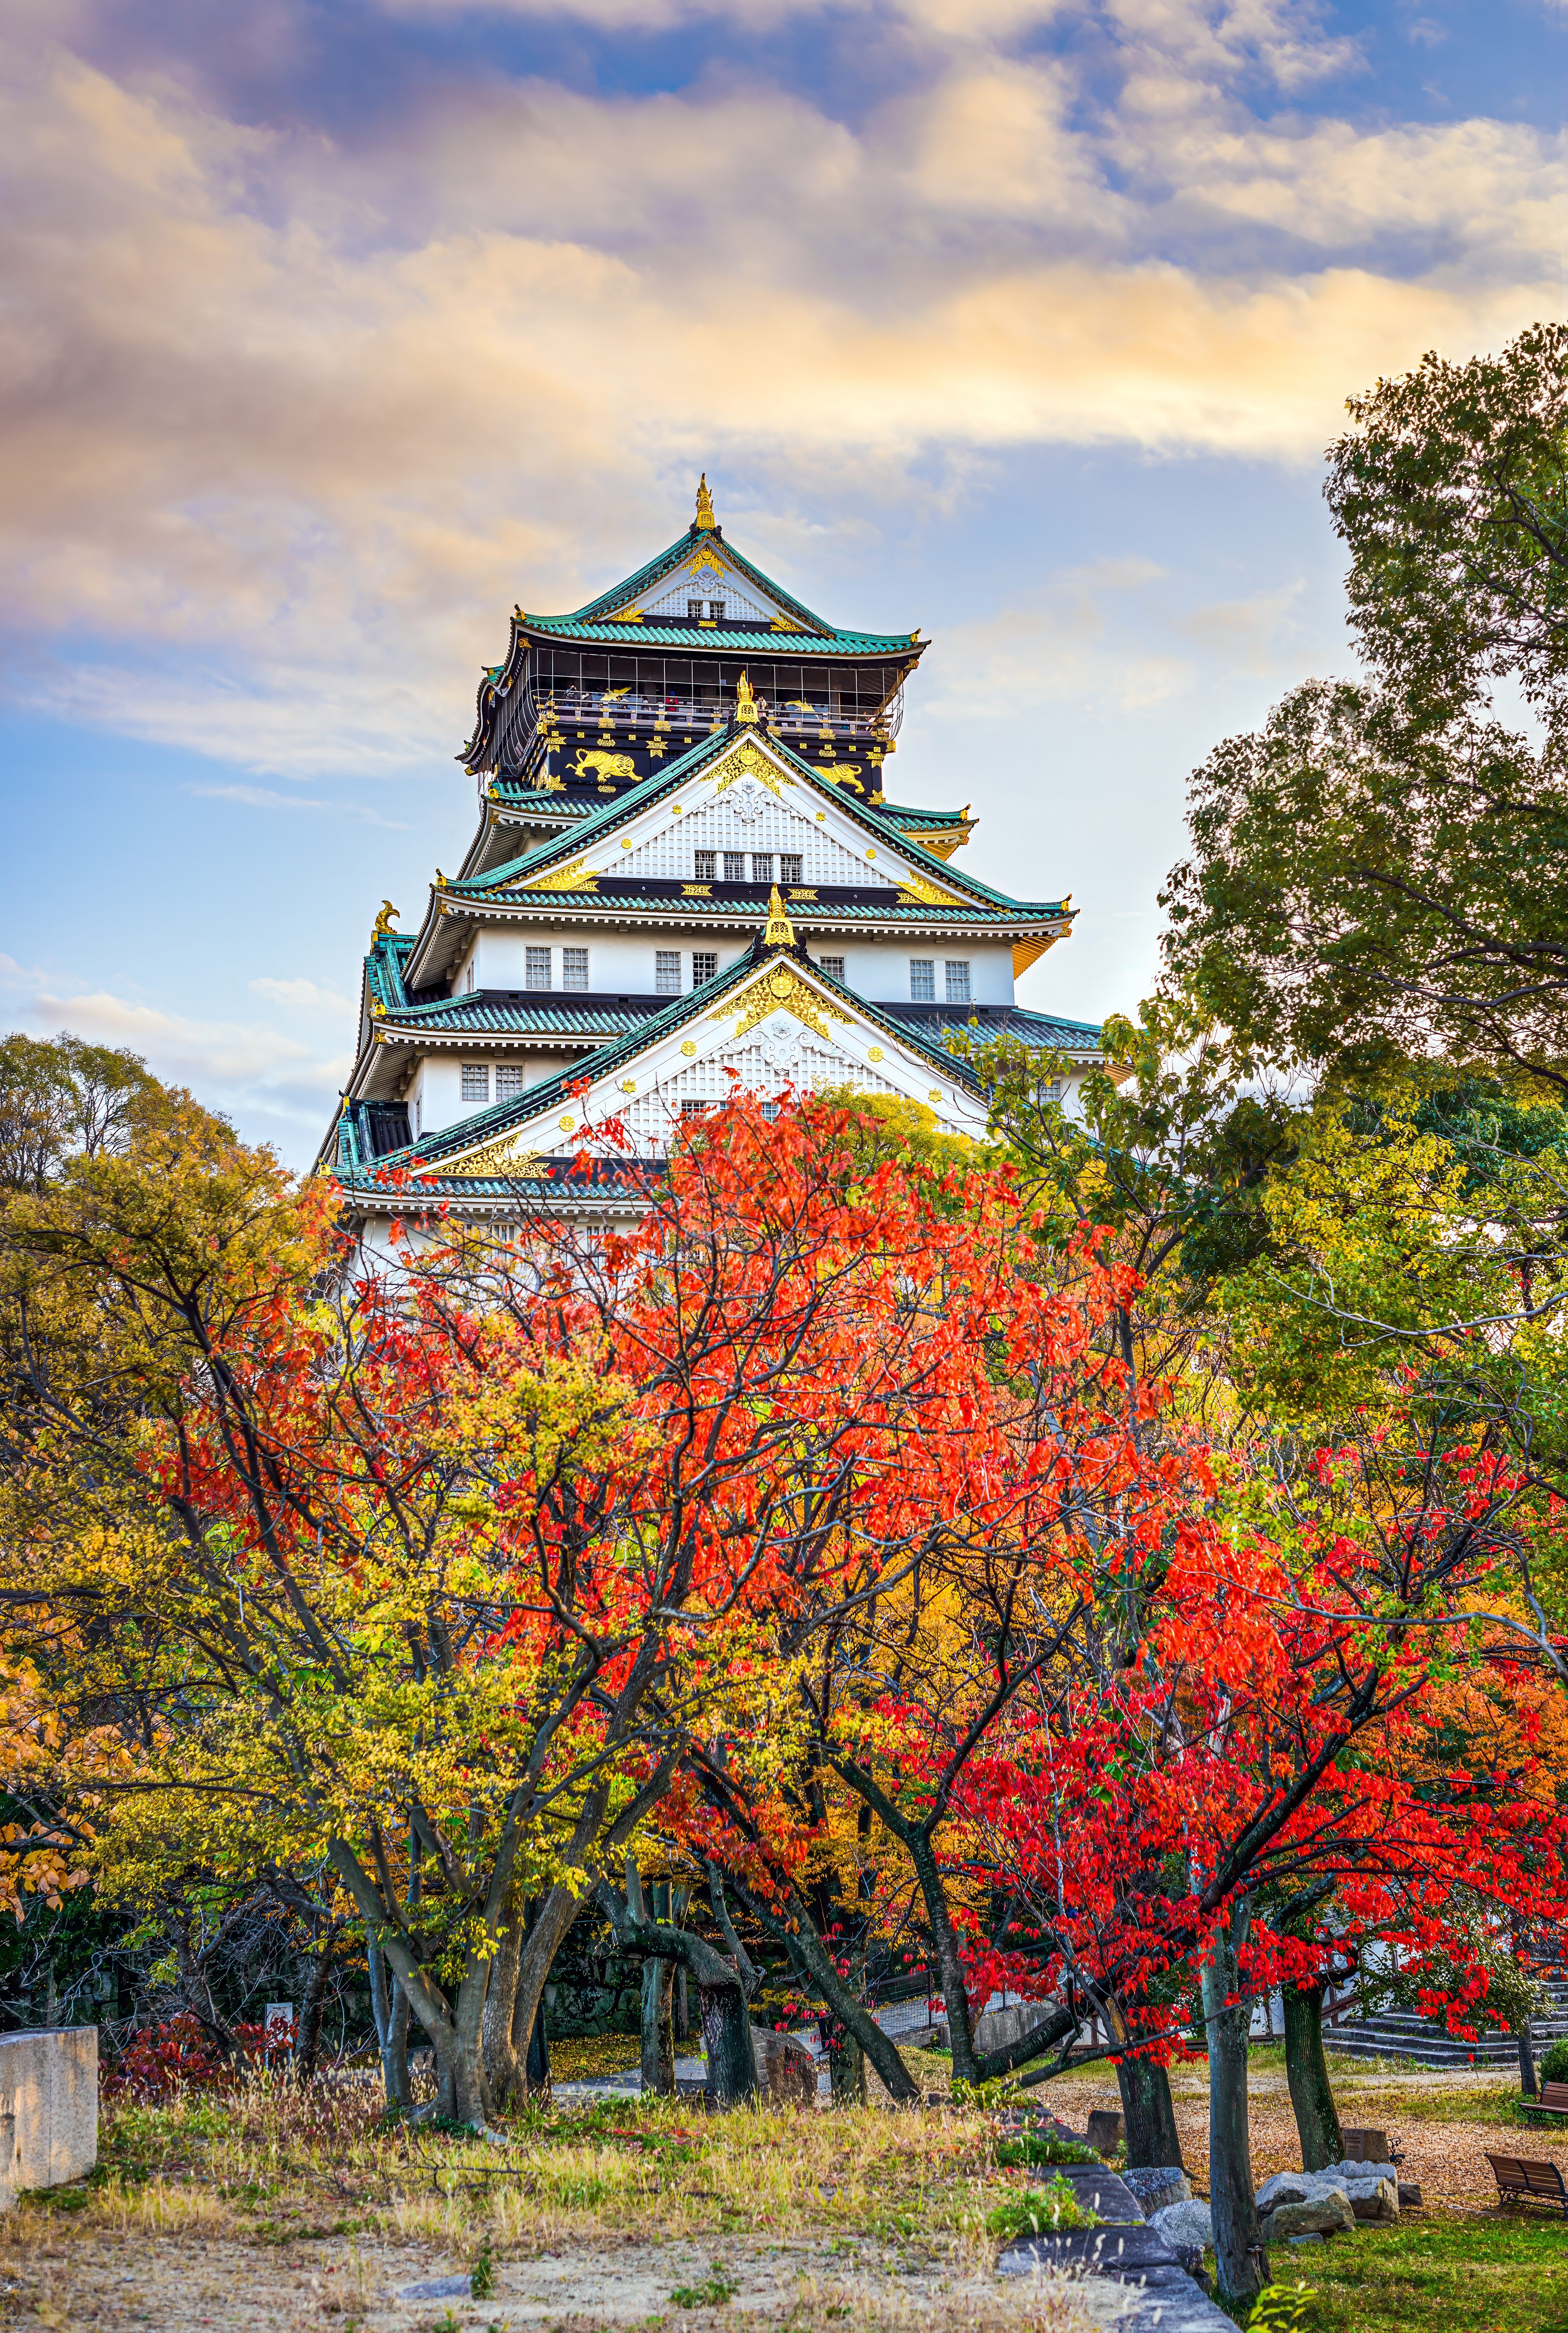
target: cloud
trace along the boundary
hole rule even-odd
[[[196,95],[163,73],[114,74],[33,34],[18,42],[0,112],[0,253],[9,331],[0,349],[0,418],[11,485],[0,512],[0,618],[29,648],[23,696],[63,716],[217,754],[248,773],[388,775],[457,754],[481,663],[502,653],[511,604],[570,608],[683,524],[695,470],[784,484],[782,514],[746,537],[812,596],[803,550],[827,506],[842,527],[877,529],[890,507],[961,498],[974,466],[1045,442],[1310,461],[1340,425],[1344,394],[1439,347],[1492,346],[1560,302],[1561,144],[1514,124],[1358,128],[1340,120],[1256,119],[1239,93],[1260,75],[1288,90],[1356,62],[1312,10],[1273,0],[1107,0],[1111,98],[1073,61],[1006,47],[1083,9],[928,4],[893,12],[909,46],[901,82],[851,123],[764,79],[716,73],[683,91],[601,97],[539,80],[435,76],[428,94],[342,138]],[[207,790],[259,810],[348,807],[254,786]],[[1161,649],[1148,686],[1178,686],[1180,651]]]
[[[369,806],[279,793],[273,790],[239,782],[217,783],[187,783],[181,790],[190,796],[230,802],[264,810],[324,811],[362,820],[385,830],[408,831],[406,822],[390,821]]]
[[[967,722],[988,719],[1013,725],[1032,707],[1060,704],[1111,708],[1122,717],[1146,717],[1193,692],[1205,667],[1275,676],[1289,670],[1303,588],[1299,582],[1248,599],[1187,607],[1163,568],[1145,558],[1109,556],[1054,573],[1026,600],[1004,606],[977,622],[950,628],[933,648],[930,675],[935,688],[928,710]]]
[[[269,1002],[295,1009],[351,1016],[357,1013],[358,1008],[352,1001],[304,978],[258,977],[251,979],[247,984],[250,990]]]
[[[52,1035],[63,1029],[104,1044],[133,1050],[165,1082],[189,1087],[211,1106],[237,1114],[296,1153],[313,1146],[328,1121],[352,1061],[347,1049],[323,1055],[320,1049],[266,1023],[196,1020],[105,989],[72,989],[47,974],[0,955],[0,981],[13,994],[9,1016],[34,1034]],[[250,985],[269,1002],[291,1008],[339,1013],[346,1033],[352,1030],[354,1006],[304,980],[254,981]]]

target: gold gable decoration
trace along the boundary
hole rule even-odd
[[[783,904],[778,886],[774,884],[771,888],[768,913],[764,936],[764,946],[768,948],[793,948],[795,943],[795,936],[793,925]]]
[[[852,1025],[851,1016],[817,991],[787,961],[778,960],[726,1007],[710,1016],[716,1022],[739,1011],[732,1040],[738,1042],[774,1012],[783,1009],[823,1040],[831,1041],[832,1033],[822,1015],[846,1026]]]
[[[586,869],[586,857],[582,855],[558,868],[551,869],[518,885],[518,890],[575,893],[594,893],[597,889],[596,877]]]
[[[443,1176],[502,1177],[516,1180],[528,1179],[541,1166],[540,1155],[534,1151],[520,1151],[516,1147],[516,1136],[508,1134],[490,1140],[469,1152],[422,1169],[424,1175]]]
[[[918,904],[934,907],[950,907],[961,906],[964,902],[943,890],[927,878],[915,873],[910,873],[900,878],[899,904]]]
[[[696,525],[699,531],[707,532],[716,529],[717,522],[711,495],[707,487],[705,470],[700,478],[696,498]]]
[[[380,912],[376,917],[372,931],[372,944],[379,939],[395,936],[394,926],[400,915],[400,911],[395,907],[390,898],[384,898]]]
[[[792,774],[777,767],[752,739],[747,738],[718,757],[714,766],[722,772],[716,788],[716,798],[745,777],[754,777],[777,798],[782,799],[782,788],[794,783]]]

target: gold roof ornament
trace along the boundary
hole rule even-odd
[[[717,527],[711,495],[707,488],[705,471],[700,477],[696,498],[696,525],[700,532],[712,531]]]
[[[759,717],[759,708],[746,673],[744,669],[737,683],[736,721],[744,725],[755,725]]]
[[[396,908],[389,898],[383,898],[381,910],[375,920],[372,932],[372,941],[394,936],[394,926],[400,915],[400,911]]]
[[[777,885],[771,888],[767,918],[764,935],[764,946],[769,948],[781,947],[793,948],[795,944],[795,936],[793,925],[784,908]]]

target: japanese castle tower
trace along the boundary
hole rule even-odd
[[[1067,901],[1015,901],[948,863],[974,829],[967,809],[922,809],[888,801],[885,782],[909,681],[927,646],[919,636],[840,629],[799,603],[724,537],[704,480],[690,528],[648,565],[569,617],[514,613],[506,658],[484,674],[474,734],[460,757],[479,785],[478,823],[457,874],[436,873],[418,930],[399,933],[387,902],[366,955],[357,1059],[322,1158],[368,1234],[432,1205],[489,1215],[500,1201],[617,1213],[616,1181],[573,1168],[604,1118],[620,1118],[645,1155],[657,1155],[675,1125],[721,1103],[736,1080],[766,1094],[837,1086],[920,1102],[948,1132],[982,1133],[987,1108],[974,1075],[946,1044],[957,1026],[1017,1036],[1085,1067],[1098,1056],[1098,1027],[1017,1008],[1015,978],[1072,928]]]

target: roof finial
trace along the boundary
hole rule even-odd
[[[384,898],[381,909],[375,921],[372,933],[372,941],[394,936],[393,926],[400,913],[388,898]]]
[[[744,669],[738,680],[736,716],[737,723],[744,725],[755,725],[759,717],[759,709],[746,673]]]
[[[717,523],[711,495],[707,488],[705,471],[700,477],[696,500],[696,526],[698,532],[716,531]]]
[[[765,948],[793,948],[796,942],[793,926],[782,901],[778,888],[775,883],[771,888],[767,919],[764,936]]]

